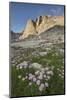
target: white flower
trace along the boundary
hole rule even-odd
[[[47,76],[48,81],[50,78],[50,76]]]
[[[29,72],[29,76],[32,76],[31,72],[30,74]]]
[[[38,85],[40,85],[40,80],[37,80],[36,83]]]
[[[22,66],[20,66],[20,69],[22,69]]]
[[[64,64],[64,59],[62,63]]]
[[[31,80],[34,78],[31,76],[30,75],[28,79]]]
[[[61,69],[57,68],[58,71],[61,71],[59,70]]]
[[[45,70],[48,71],[50,69],[47,67],[45,67]]]
[[[39,86],[39,90],[42,91],[44,88],[44,84],[43,83]]]
[[[27,68],[28,64],[28,62],[27,61],[23,61],[23,62],[19,64],[20,68],[20,69],[24,67],[25,68]]]
[[[41,79],[42,81],[43,77],[43,73],[41,71],[40,74],[38,77],[38,79]]]
[[[64,69],[61,71],[64,72]]]
[[[48,83],[46,82],[45,81],[45,86],[48,87]]]
[[[15,67],[18,69],[19,69],[20,65],[19,64]]]
[[[26,79],[23,77],[22,80],[23,81]]]
[[[39,74],[38,79],[42,80],[43,79],[43,75],[40,75]]]
[[[34,82],[36,82],[36,78],[34,76],[33,81]]]
[[[34,75],[30,73],[29,76],[29,80],[32,80],[35,76]]]
[[[18,77],[20,80],[21,76],[21,75],[19,75]]]
[[[43,76],[43,73],[41,71],[40,74],[41,75]]]
[[[61,76],[61,74],[58,75]]]
[[[47,71],[46,73],[49,75],[53,75],[53,71]]]
[[[46,78],[46,75],[44,73],[44,78]]]
[[[40,86],[43,88],[44,88],[44,84],[42,82]]]
[[[31,84],[33,83],[29,82],[29,86],[33,85]]]
[[[39,73],[39,71],[37,71],[36,70],[35,75],[38,75]]]
[[[41,75],[43,75],[45,73],[45,69],[43,68],[42,67],[40,74]]]
[[[19,67],[19,63],[16,67],[18,68]]]
[[[43,89],[40,85],[39,87],[39,91],[42,91]]]
[[[19,66],[21,68],[23,68],[22,63],[20,63]]]

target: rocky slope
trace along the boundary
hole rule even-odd
[[[39,35],[44,32],[45,32],[51,28],[57,25],[60,26],[64,26],[64,17],[62,16],[40,16],[37,18],[36,19],[35,23],[34,21],[30,19],[28,20],[25,28],[23,34],[18,38],[21,40],[26,38],[30,35],[36,36],[34,35]]]

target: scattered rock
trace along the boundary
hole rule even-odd
[[[42,67],[42,65],[38,63],[32,63],[30,66],[34,67],[32,68],[41,69]]]

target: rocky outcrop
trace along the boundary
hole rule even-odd
[[[33,20],[29,19],[27,22],[26,26],[24,30],[23,35],[21,35],[19,39],[24,39],[28,37],[30,35],[40,35],[41,33],[46,31],[51,28],[55,26],[55,25],[64,26],[64,17],[62,16],[40,16],[37,18],[36,19],[35,23]]]
[[[37,27],[36,25],[36,29],[38,33],[39,34],[46,31],[51,28],[55,26],[55,25],[59,25],[64,26],[64,17],[60,16],[41,16],[39,17],[38,18],[38,19],[36,23]]]
[[[36,23],[30,19],[27,21],[27,23],[25,29],[23,33],[23,35],[18,39],[22,39],[26,38],[30,35],[36,35],[37,34],[36,29]]]

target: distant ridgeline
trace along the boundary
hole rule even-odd
[[[21,33],[16,33],[12,31],[11,32],[11,36],[10,34],[11,42],[19,40],[19,38],[21,35]]]

